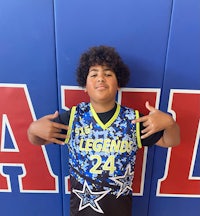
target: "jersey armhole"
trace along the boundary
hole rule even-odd
[[[136,122],[136,137],[138,148],[142,148],[142,144],[140,134],[140,122]],[[137,120],[140,116],[139,115],[139,111],[137,110],[135,110],[135,115]]]
[[[68,129],[65,141],[66,145],[68,143],[70,138],[72,126],[73,122],[76,109],[76,106],[73,106],[71,109],[70,117],[69,122],[69,126],[68,124],[69,128],[70,129]]]

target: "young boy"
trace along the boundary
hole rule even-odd
[[[83,102],[62,114],[55,113],[44,117],[32,123],[28,130],[28,135],[29,139],[33,144],[40,145],[51,143],[62,144],[66,143],[69,149],[69,160],[71,188],[70,211],[70,216],[81,215],[81,216],[88,215],[95,216],[99,215],[114,216],[131,216],[132,194],[132,184],[136,154],[138,147],[156,144],[163,147],[170,147],[178,145],[180,140],[179,130],[178,126],[171,116],[156,109],[146,102],[146,107],[150,113],[146,116],[142,116],[135,110],[119,105],[115,100],[118,89],[125,86],[129,79],[129,70],[113,47],[99,46],[91,48],[82,55],[80,59],[80,63],[77,69],[77,80],[80,86],[84,87],[90,98],[90,103]]]

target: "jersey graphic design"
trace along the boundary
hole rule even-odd
[[[132,183],[134,172],[131,172],[131,170],[130,163],[127,167],[125,174],[122,176],[115,177],[111,178],[113,181],[120,185],[120,189],[117,195],[117,199],[121,194],[125,194],[124,193],[129,191],[132,190]],[[131,183],[130,181],[131,179]]]
[[[69,126],[72,129],[68,131],[66,142],[69,147],[69,162],[71,171],[70,172],[75,179],[83,185],[83,190],[78,192],[75,188],[73,191],[81,200],[79,211],[87,206],[91,207],[96,211],[101,211],[93,200],[98,200],[104,197],[105,193],[113,194],[117,198],[122,195],[128,195],[132,194],[132,184],[136,154],[138,148],[136,138],[136,133],[135,124],[130,123],[135,117],[135,111],[126,107],[123,107],[118,104],[114,115],[106,124],[103,124],[89,103],[80,103],[77,107],[72,109],[71,113]],[[88,194],[93,194],[86,197],[82,194],[84,190]],[[93,196],[94,190],[96,194],[103,194],[103,196]],[[90,204],[88,203],[90,199]]]
[[[82,191],[73,189],[72,191],[81,199],[79,207],[79,211],[89,206],[94,209],[94,210],[98,212],[103,213],[103,212],[101,208],[98,203],[98,201],[102,199],[108,192],[109,194],[109,189],[108,191],[92,192],[86,181],[85,181],[83,186],[83,190]]]

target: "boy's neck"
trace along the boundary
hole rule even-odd
[[[114,107],[116,102],[114,101],[110,103],[97,103],[91,102],[92,106],[96,113],[102,113],[112,110]]]

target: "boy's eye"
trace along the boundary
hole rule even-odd
[[[110,73],[106,73],[105,76],[108,76],[106,77],[111,76],[113,75]]]
[[[96,74],[91,74],[90,77],[96,77],[98,75]]]

